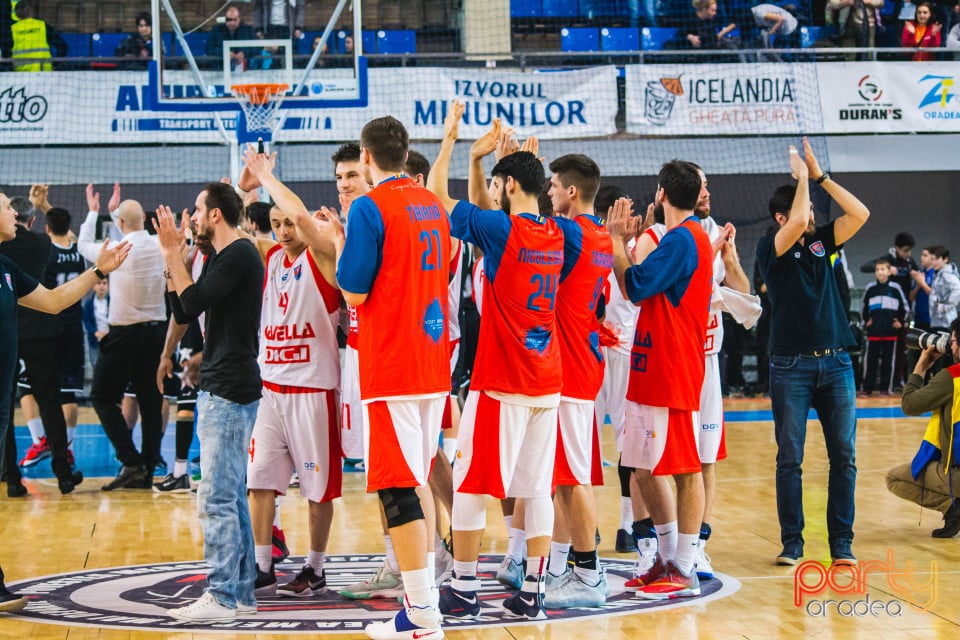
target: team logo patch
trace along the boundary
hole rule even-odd
[[[302,273],[302,265],[298,264],[294,266],[293,270],[294,280],[299,281],[301,277]]]
[[[176,620],[167,614],[167,610],[188,604],[204,593],[207,565],[202,562],[167,563],[122,567],[47,576],[8,585],[12,590],[28,598],[27,608],[9,618],[22,618],[33,622],[85,627],[187,632],[236,633],[360,633],[368,623],[389,619],[401,607],[396,599],[349,600],[339,595],[339,589],[372,577],[384,560],[381,554],[328,555],[324,567],[329,589],[311,598],[266,597],[258,600],[258,614],[223,623],[201,624]],[[739,590],[740,582],[721,573],[701,582],[701,595],[697,597],[662,601],[643,601],[623,589],[624,582],[632,577],[633,559],[603,559],[610,593],[603,609],[548,610],[548,622],[639,613],[701,603],[729,596]],[[495,627],[525,624],[524,620],[506,616],[501,604],[508,593],[494,578],[503,556],[482,555],[478,568],[484,587],[479,593],[482,614],[475,620],[444,619],[444,629]],[[303,557],[291,558],[275,567],[279,584],[292,580],[302,565]]]
[[[819,257],[823,257],[825,254],[825,248],[820,240],[814,242],[809,246],[810,250],[815,256]]]
[[[11,274],[7,273],[4,273],[4,278],[6,282],[8,287],[11,291],[13,290],[12,279]]]

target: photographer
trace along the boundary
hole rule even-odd
[[[960,457],[960,429],[955,422],[960,416],[960,365],[951,366],[933,376],[927,384],[923,384],[924,375],[944,353],[932,346],[924,350],[906,384],[901,401],[903,411],[908,415],[917,416],[929,411],[933,412],[917,453],[911,462],[894,467],[886,475],[887,488],[895,495],[920,505],[943,513],[944,526],[931,532],[934,538],[950,538],[960,533],[960,502],[953,496],[960,496],[960,475],[954,473]],[[955,360],[960,359],[957,337],[960,332],[960,319],[951,323],[949,347]]]

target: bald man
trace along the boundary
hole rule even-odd
[[[91,392],[91,401],[105,431],[116,451],[116,456],[123,465],[114,480],[102,487],[104,491],[120,489],[152,489],[153,470],[159,460],[162,431],[161,414],[162,397],[154,380],[164,342],[166,326],[164,262],[157,239],[144,229],[145,211],[136,200],[123,200],[114,217],[119,231],[131,247],[129,259],[109,277],[111,300],[108,315],[109,330],[100,343],[100,355],[96,364]],[[95,260],[102,244],[95,239],[96,227],[100,207],[98,194],[88,187],[87,194],[89,213],[80,230],[78,245],[81,254],[88,260]],[[129,382],[133,384],[141,412],[142,450],[138,451],[120,409],[124,389]]]

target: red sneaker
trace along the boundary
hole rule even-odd
[[[275,564],[281,562],[291,555],[285,543],[285,533],[278,527],[273,525],[272,532],[272,562]]]
[[[652,600],[662,600],[686,597],[699,596],[701,592],[699,580],[695,570],[691,570],[689,575],[683,573],[672,560],[666,563],[665,574],[661,577],[639,588],[635,594],[637,598]]]
[[[38,443],[32,444],[26,453],[23,459],[19,462],[19,466],[25,468],[33,466],[43,460],[51,457],[51,450],[44,435]]]
[[[636,592],[642,587],[662,578],[666,573],[666,566],[658,553],[653,564],[643,575],[630,579],[624,583],[625,591]]]

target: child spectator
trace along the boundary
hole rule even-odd
[[[83,303],[83,322],[87,337],[89,356],[89,361],[93,367],[98,361],[100,340],[106,335],[109,329],[108,320],[109,296],[108,291],[109,287],[107,279],[101,279],[93,288],[94,295],[86,299]]]
[[[890,396],[890,384],[893,371],[893,357],[898,333],[905,321],[907,304],[905,296],[899,284],[890,281],[891,261],[886,258],[881,258],[876,261],[875,268],[876,283],[868,287],[864,293],[862,316],[865,320],[867,342],[862,397],[871,396],[879,369],[880,381],[880,396]]]

